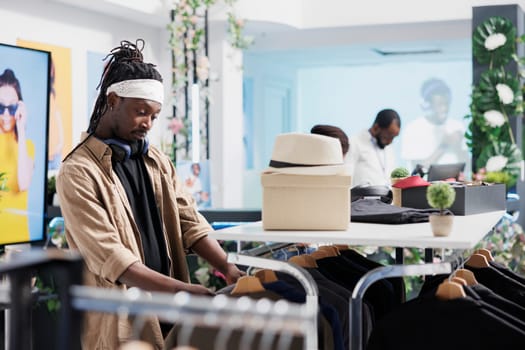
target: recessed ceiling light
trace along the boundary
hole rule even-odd
[[[410,49],[383,49],[373,48],[372,50],[377,53],[383,56],[404,55],[410,55],[433,54],[437,54],[442,53],[442,50],[438,48],[432,48]]]

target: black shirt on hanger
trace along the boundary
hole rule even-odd
[[[417,298],[409,301],[394,310],[377,323],[373,330],[366,347],[367,350],[379,350],[394,349],[457,350],[473,349],[480,350],[492,350],[496,349],[515,350],[522,349],[525,342],[525,331],[499,317],[485,307],[482,302],[467,296],[467,297],[450,300],[439,300],[435,298]]]
[[[476,280],[496,293],[524,307],[525,307],[525,286],[502,273],[492,266],[480,268],[473,267],[465,264],[465,268],[470,270],[474,273]]]
[[[525,277],[513,271],[506,266],[502,264],[495,261],[489,261],[489,264],[493,267],[507,276],[511,278],[524,285],[525,285]]]

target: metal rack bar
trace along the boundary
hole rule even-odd
[[[228,253],[228,262],[248,266],[271,269],[272,270],[284,272],[289,274],[296,278],[301,283],[305,290],[306,296],[305,311],[310,315],[314,315],[310,323],[310,326],[305,333],[306,337],[306,349],[318,349],[317,328],[318,294],[319,295],[318,289],[316,283],[308,272],[300,266],[290,263],[281,261],[249,256],[233,253]]]
[[[446,263],[409,265],[394,265],[379,267],[371,270],[362,276],[354,288],[350,302],[350,333],[351,349],[356,350],[363,350],[362,323],[362,300],[367,289],[375,282],[384,278],[420,275],[443,274],[452,272],[450,263]]]
[[[32,349],[31,322],[31,312],[33,300],[31,289],[31,278],[35,269],[51,269],[56,279],[61,282],[57,285],[58,297],[62,302],[59,312],[59,318],[56,337],[57,341],[57,350],[65,350],[80,349],[80,315],[71,306],[71,297],[69,291],[69,286],[82,283],[83,262],[79,254],[69,251],[63,251],[54,249],[46,250],[32,250],[20,252],[12,255],[8,261],[0,263],[0,275],[6,275],[8,279],[9,297],[9,311],[8,330],[6,337],[6,349],[13,350],[28,350]],[[63,334],[69,335],[64,338]]]
[[[239,326],[231,322],[232,315],[241,315],[246,318],[242,323],[243,327],[247,326],[259,330],[267,329],[302,334],[305,324],[311,316],[305,313],[304,307],[283,300],[273,301],[267,299],[255,300],[248,297],[235,298],[219,295],[213,297],[196,295],[185,292],[171,293],[147,292],[134,288],[124,291],[82,286],[71,286],[72,304],[76,310],[143,315],[154,315],[163,321],[172,322],[190,322],[193,326],[201,325],[239,328]],[[275,317],[281,317],[285,319],[287,324],[278,326],[271,322],[260,322],[257,316],[262,317],[266,321]]]

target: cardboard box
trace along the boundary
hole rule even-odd
[[[492,184],[490,185],[453,185],[456,192],[455,201],[450,209],[455,215],[468,215],[500,210],[506,209],[506,188],[504,184]],[[401,206],[408,207],[421,209],[430,208],[426,196],[427,187],[413,187],[415,188],[403,189],[401,192]]]
[[[350,222],[350,195],[351,177],[347,175],[297,175],[269,173],[260,175],[263,188],[262,222],[264,230],[346,230]]]

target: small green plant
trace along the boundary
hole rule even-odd
[[[407,177],[410,175],[409,170],[403,167],[397,167],[390,173],[391,178],[402,178]]]
[[[440,215],[444,215],[444,210],[450,207],[454,203],[456,194],[454,189],[449,183],[445,182],[436,182],[427,187],[426,197],[429,204],[432,208],[440,209]]]
[[[48,194],[52,194],[56,193],[56,176],[54,175],[50,177],[49,177],[47,181],[47,188]]]
[[[8,190],[7,185],[7,173],[5,172],[0,172],[0,192],[3,192]]]

